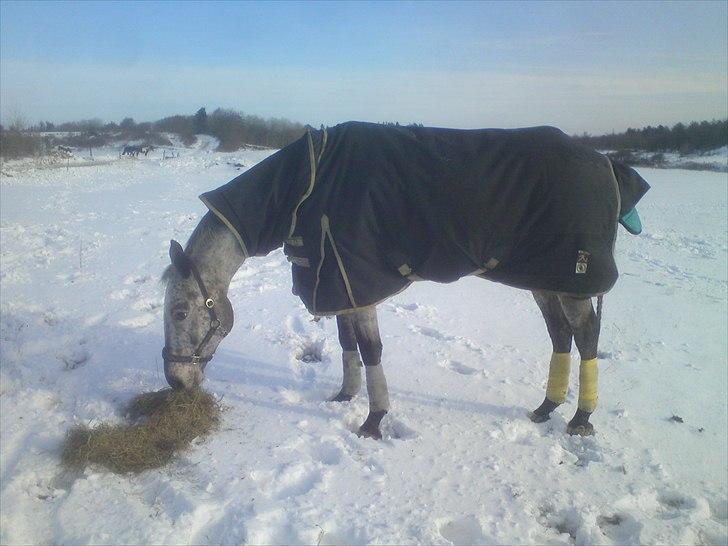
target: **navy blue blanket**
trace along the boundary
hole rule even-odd
[[[497,129],[467,130],[395,126],[350,122],[322,131],[312,131],[225,185],[200,197],[208,207],[234,232],[247,256],[264,255],[283,244],[293,270],[293,287],[310,312],[317,315],[336,314],[376,304],[418,280],[450,282],[467,275],[475,275],[520,288],[549,290],[589,296],[605,293],[614,285],[618,275],[613,253],[619,216],[629,212],[650,187],[634,170],[572,140],[558,129],[547,127],[506,130]]]

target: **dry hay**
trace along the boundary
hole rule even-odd
[[[101,424],[94,427],[78,426],[69,430],[63,447],[62,462],[66,467],[80,469],[89,464],[98,464],[116,473],[139,472],[165,465],[180,451],[185,448],[196,438],[210,432],[218,425],[221,409],[220,404],[211,394],[201,390],[191,391],[165,389],[160,391],[142,394],[131,400],[126,409],[126,414],[131,423],[118,425]]]

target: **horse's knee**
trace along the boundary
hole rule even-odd
[[[573,330],[580,329],[587,325],[591,321],[592,317],[596,318],[590,298],[579,298],[572,296],[568,296],[560,295],[558,298],[565,316]]]
[[[383,343],[378,339],[374,340],[366,340],[362,343],[359,344],[359,346],[363,362],[365,366],[376,366],[380,364],[383,350]]]
[[[372,309],[357,314],[352,317],[352,322],[358,346],[365,366],[377,366],[381,361],[382,349],[382,345],[377,318],[376,311]]]
[[[571,296],[559,296],[559,300],[563,309],[565,315],[573,331],[574,338],[580,353],[582,360],[589,360],[596,358],[600,328],[599,321],[594,311],[590,298],[578,298]]]

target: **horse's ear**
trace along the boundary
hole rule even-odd
[[[176,240],[170,240],[170,250],[169,252],[171,261],[173,265],[184,278],[188,278],[191,273],[192,266],[188,256],[185,253],[181,245]]]

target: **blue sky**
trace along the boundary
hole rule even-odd
[[[143,121],[220,106],[269,117],[284,117],[313,124],[331,124],[350,119],[377,121],[394,120],[464,128],[553,124],[571,132],[602,132],[642,125],[727,117],[728,113],[728,2],[617,2],[595,3],[557,2],[402,2],[241,3],[185,2],[18,2],[0,1],[0,115],[4,122],[19,114],[31,121],[59,121],[94,117],[117,121],[128,115]]]

